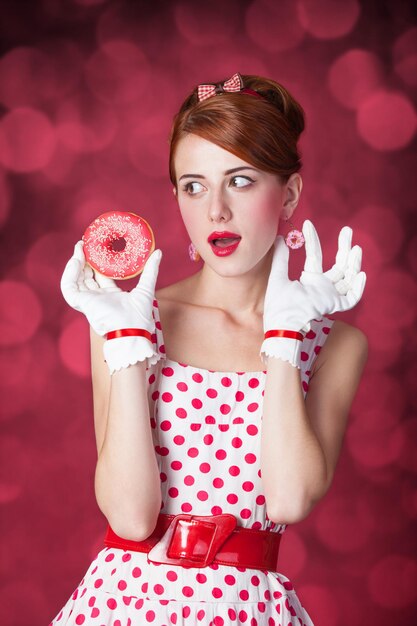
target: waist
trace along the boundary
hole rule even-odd
[[[108,526],[104,541],[105,546],[146,553],[148,562],[178,565],[185,567],[206,567],[212,563],[231,566],[277,571],[278,554],[281,536],[278,532],[250,529],[238,525],[236,517],[231,514],[210,515],[204,516],[188,514],[171,515],[160,513],[154,530],[150,536],[139,542],[120,537]]]

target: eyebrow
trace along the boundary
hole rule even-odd
[[[228,175],[240,171],[244,170],[248,170],[258,171],[257,169],[249,166],[241,166],[239,167],[233,168],[225,171],[223,175]],[[190,178],[203,179],[206,177],[205,176],[198,174],[184,174],[179,178],[179,182],[180,181],[185,178]]]

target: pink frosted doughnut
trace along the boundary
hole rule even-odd
[[[126,279],[134,277],[141,273],[148,258],[155,248],[155,239],[151,227],[145,219],[131,212],[111,211],[102,214],[88,226],[82,238],[84,243],[84,252],[87,261],[94,270],[106,276],[116,279]]]

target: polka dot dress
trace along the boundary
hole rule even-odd
[[[160,472],[163,504],[160,512],[169,514],[192,513],[199,515],[230,513],[236,516],[238,524],[248,528],[284,533],[286,526],[268,520],[262,487],[260,465],[262,406],[266,372],[225,372],[208,370],[172,361],[166,357],[157,300],[152,311],[155,321],[154,341],[161,357],[147,372],[152,434]],[[313,626],[311,619],[301,604],[290,580],[281,573],[254,569],[213,564],[203,568],[189,568],[148,562],[145,553],[105,547],[99,552],[71,597],[49,626],[75,625],[108,626],[168,626],[172,625],[207,626]],[[331,328],[333,320],[324,318],[312,322],[310,331],[303,341],[302,364],[302,389],[306,395],[312,365]]]

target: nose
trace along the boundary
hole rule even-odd
[[[231,210],[226,195],[222,189],[214,190],[209,200],[208,215],[209,219],[213,222],[225,221],[229,221],[231,217]]]

